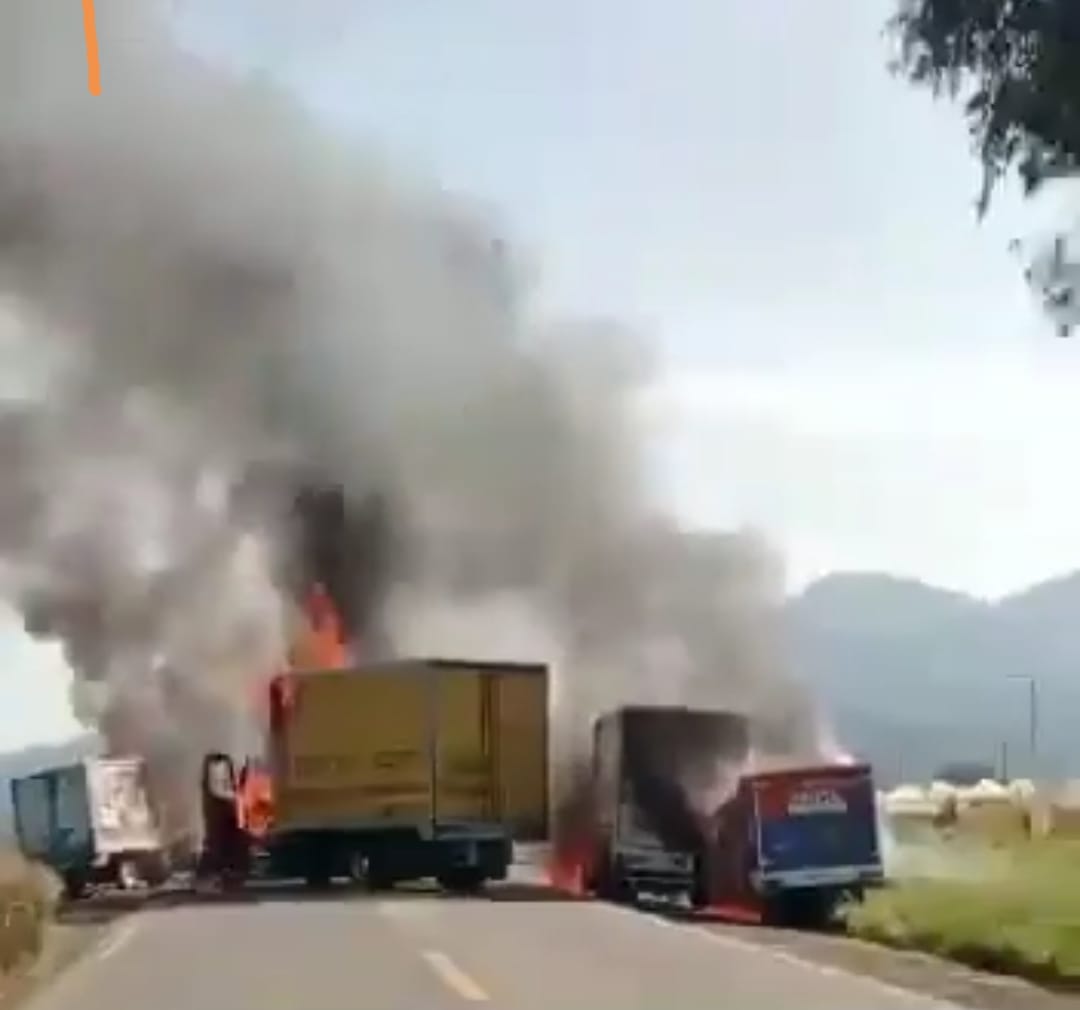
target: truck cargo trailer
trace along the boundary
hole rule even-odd
[[[884,876],[879,837],[874,784],[870,766],[859,764],[787,769],[743,776],[736,794],[718,812],[714,837],[706,852],[706,885],[712,904],[745,907],[767,921],[809,926],[823,924],[845,898],[858,899],[866,889],[882,884]]]
[[[303,878],[314,886],[362,872],[371,888],[387,888],[399,882],[433,877],[448,889],[470,890],[506,876],[515,840],[545,839],[548,823],[548,678],[546,665],[425,659],[279,677],[271,686],[269,735],[265,763],[272,793],[273,817],[258,846],[261,862],[275,878]],[[217,834],[228,844],[228,830]]]
[[[734,789],[749,748],[748,719],[736,713],[661,706],[625,707],[606,714],[594,723],[592,778],[592,830],[585,884],[596,895],[619,901],[632,901],[645,894],[681,899],[697,906],[705,901],[702,885],[702,854],[706,839],[710,798]]]
[[[124,887],[161,883],[192,849],[190,838],[165,836],[149,798],[145,764],[138,758],[95,758],[11,780],[11,792],[17,840],[23,855],[52,867],[62,878],[68,898],[79,898],[91,884],[112,884]]]

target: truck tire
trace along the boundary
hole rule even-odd
[[[823,930],[829,923],[832,917],[833,905],[829,894],[811,890],[781,893],[766,901],[765,918],[767,924],[785,928],[809,931]]]
[[[482,890],[486,882],[486,875],[482,869],[470,867],[443,871],[435,878],[442,889],[450,893],[459,894],[475,894]]]
[[[137,860],[123,857],[116,866],[116,882],[122,890],[129,891],[137,889],[143,881]]]
[[[708,908],[712,902],[709,883],[702,860],[698,859],[695,864],[691,885],[688,896],[691,910],[697,912]]]
[[[620,861],[616,859],[607,861],[603,864],[597,878],[596,895],[603,900],[616,904],[623,905],[633,904],[637,897],[635,890],[624,875]]]
[[[139,875],[151,888],[158,888],[167,882],[170,876],[169,867],[166,857],[162,854],[158,854],[140,860],[138,868]]]
[[[64,897],[69,901],[76,901],[85,896],[87,889],[87,881],[85,875],[81,872],[77,870],[68,870],[63,875],[63,889]]]
[[[367,888],[370,892],[375,893],[392,890],[397,883],[398,879],[387,864],[379,858],[368,859],[364,876]]]
[[[331,884],[331,874],[328,866],[320,862],[318,863],[309,864],[305,870],[304,877],[305,883],[308,888],[315,890],[323,890],[328,888]]]
[[[365,880],[366,876],[366,864],[362,855],[358,852],[351,852],[347,858],[347,874],[350,884],[356,884]]]

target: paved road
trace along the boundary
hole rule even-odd
[[[679,1007],[729,1006],[743,1010],[943,1010],[950,1006],[831,968],[801,962],[787,954],[697,926],[601,904],[551,900],[534,890],[511,888],[486,898],[450,898],[434,893],[403,893],[380,897],[344,893],[317,899],[288,891],[241,902],[183,902],[149,907],[117,920],[93,952],[34,999],[26,1010],[115,1010],[119,1007],[191,1010],[456,1010],[469,1004],[509,1010],[658,1010]]]

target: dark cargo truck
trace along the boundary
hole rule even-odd
[[[707,900],[702,884],[702,851],[707,832],[709,803],[734,790],[749,748],[749,726],[746,718],[735,713],[663,706],[622,708],[600,717],[594,725],[591,794],[591,826],[585,886],[602,898],[630,902],[643,895],[680,899],[699,906]]]
[[[714,841],[708,847],[705,870],[710,904],[747,907],[768,921],[797,925],[818,925],[826,921],[845,898],[860,898],[865,889],[881,884],[884,876],[878,833],[875,792],[871,769],[868,765],[857,764],[790,769],[744,775],[735,794],[717,813]]]

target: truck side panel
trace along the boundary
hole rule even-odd
[[[429,824],[432,812],[432,756],[429,745],[432,714],[426,671],[418,666],[380,668],[315,674],[294,678],[283,703],[286,708],[273,734],[272,755],[276,787],[276,830]]]
[[[880,875],[881,865],[873,784],[869,769],[840,767],[763,775],[752,779],[755,808],[759,868],[764,881],[781,887],[838,886],[873,882]]]
[[[621,717],[619,713],[604,715],[594,726],[593,770],[594,814],[597,828],[604,838],[613,839],[619,831],[619,813],[623,791],[621,752]]]
[[[12,797],[17,835],[20,848],[25,855],[60,869],[88,862],[93,858],[94,843],[84,766],[76,764],[12,781]]]
[[[440,669],[432,679],[438,714],[436,731],[437,749],[435,803],[435,817],[438,822],[458,823],[496,820],[499,815],[496,790],[492,732],[492,681],[476,670],[465,667]]]
[[[102,854],[158,850],[162,843],[150,803],[145,765],[137,759],[98,759],[85,762],[85,793],[89,802],[89,811],[97,853]],[[62,792],[58,802],[62,810],[65,802]],[[80,798],[76,796],[67,802],[78,804]]]
[[[548,761],[548,680],[545,669],[541,667],[521,670],[508,669],[495,675],[491,680],[494,696],[494,748],[501,814],[513,837],[523,841],[540,841],[548,838],[549,818]]]

